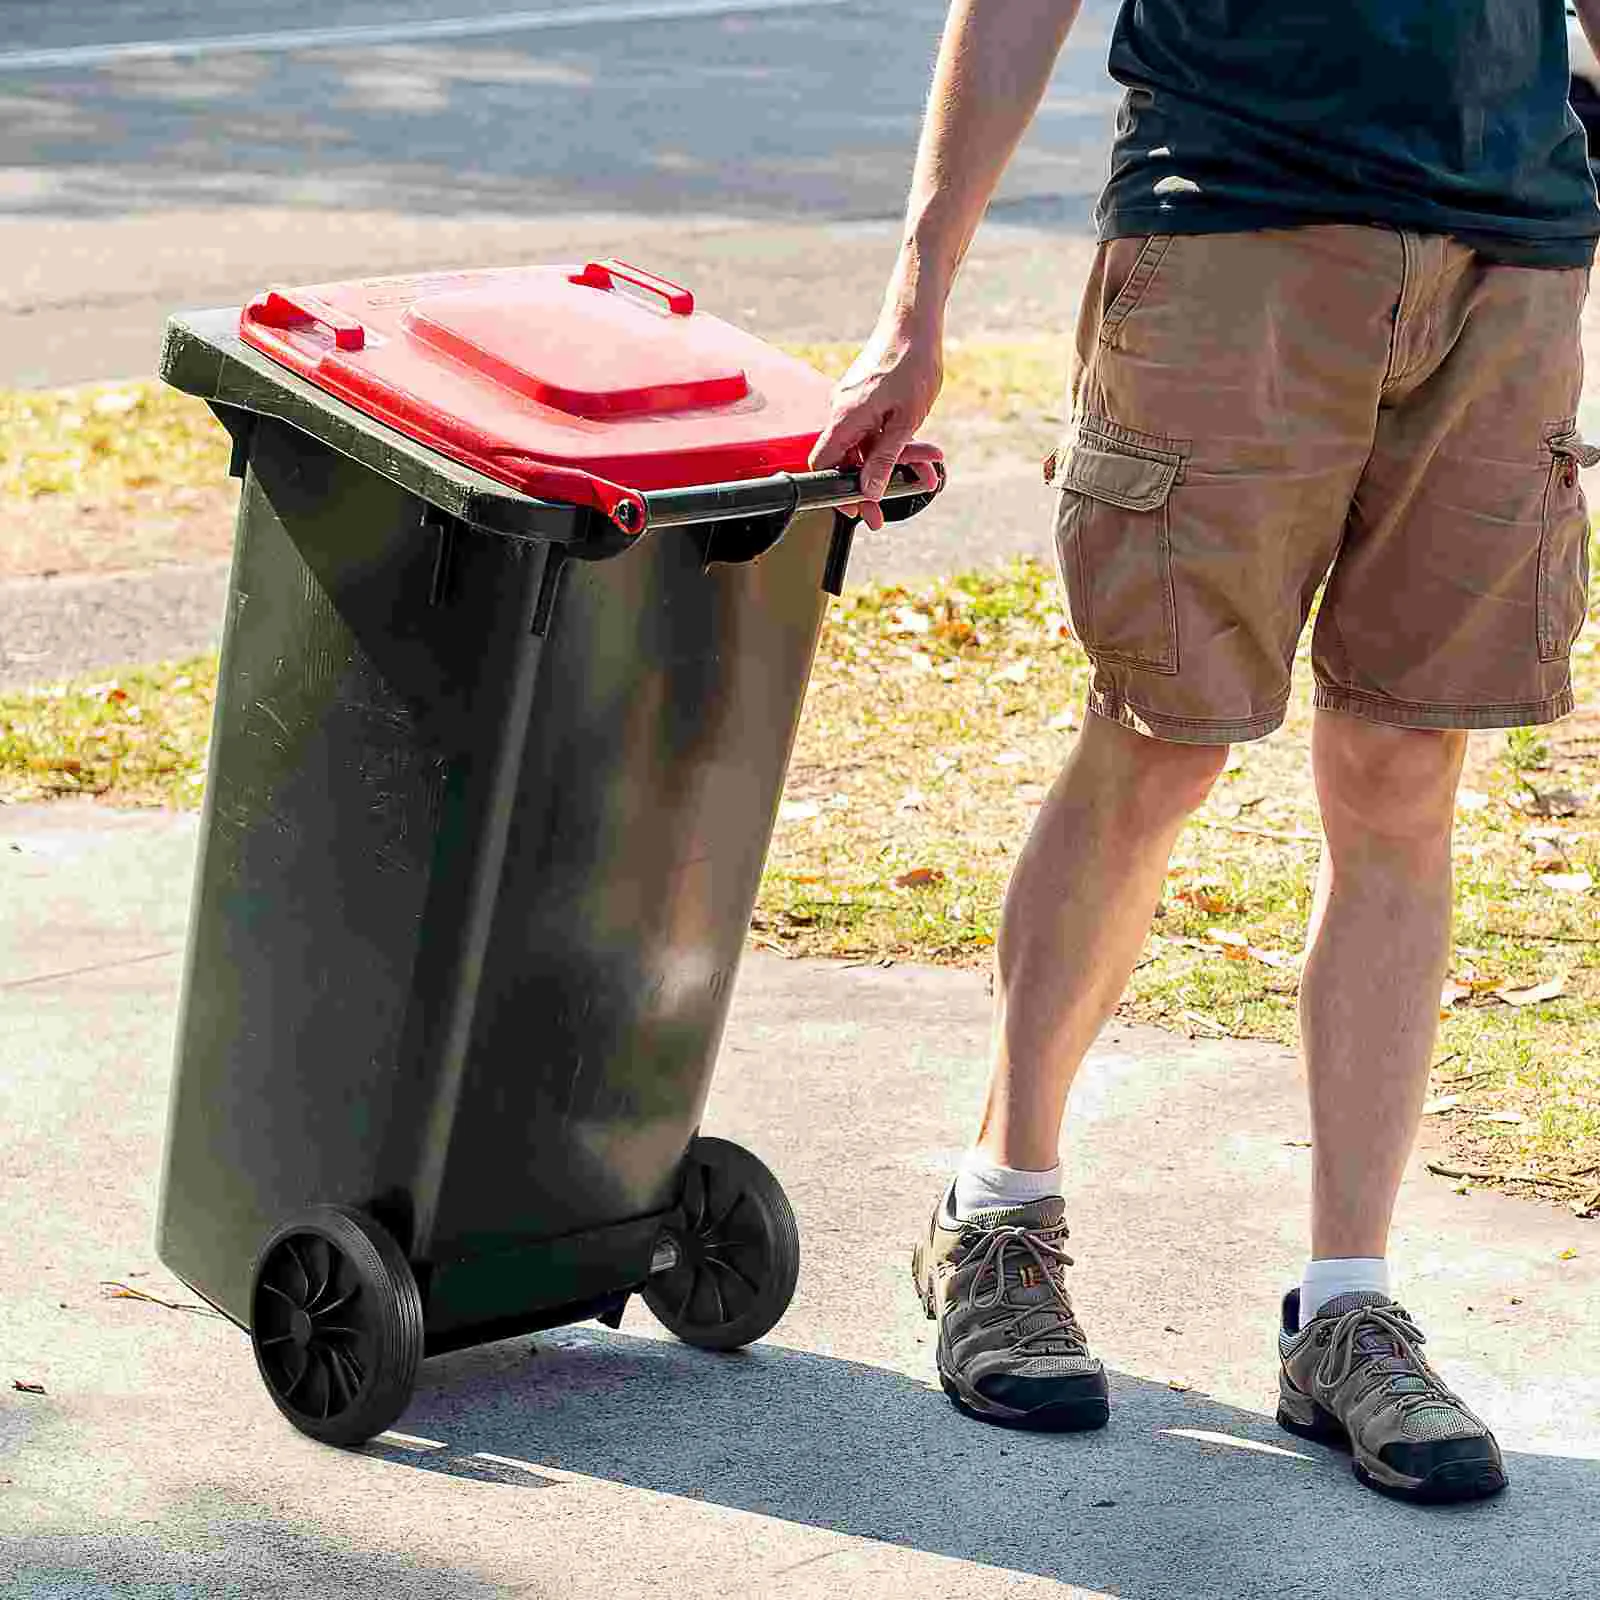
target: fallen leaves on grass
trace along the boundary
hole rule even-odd
[[[1501,987],[1494,991],[1498,998],[1513,1006],[1525,1006],[1557,998],[1566,992],[1566,976],[1556,976],[1537,984],[1525,987]]]
[[[942,870],[923,866],[911,869],[896,876],[892,881],[896,888],[923,888],[943,882],[946,876]]]

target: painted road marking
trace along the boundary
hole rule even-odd
[[[0,52],[0,72],[92,67],[144,59],[198,57],[232,53],[281,52],[309,49],[458,39],[599,24],[682,20],[849,5],[856,0],[633,0],[618,4],[598,4],[559,10],[508,12],[497,15],[302,29],[159,41],[144,41]]]
[[[428,1451],[448,1448],[446,1443],[416,1436],[412,1436],[392,1431],[386,1431],[375,1438],[374,1442],[392,1445],[403,1449],[422,1450]]]

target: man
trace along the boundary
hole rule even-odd
[[[1141,0],[1121,6],[1109,66],[1127,90],[1099,217],[1101,243],[1080,313],[1069,434],[1045,468],[1060,489],[1055,537],[1075,632],[1095,665],[1085,726],[1020,855],[999,931],[992,1077],[978,1135],[915,1253],[914,1279],[937,1330],[940,1378],[962,1412],[1009,1426],[1071,1430],[1105,1423],[1108,1391],[1066,1291],[1058,1133],[1072,1076],[1121,995],[1149,926],[1176,834],[1221,771],[1230,741],[1263,737],[1282,721],[1297,638],[1326,579],[1313,641],[1317,707],[1311,752],[1325,835],[1299,1003],[1314,1135],[1310,1262],[1281,1308],[1279,1422],[1293,1432],[1350,1448],[1361,1481],[1401,1497],[1433,1502],[1491,1495],[1506,1483],[1494,1436],[1427,1363],[1417,1322],[1391,1298],[1384,1255],[1393,1206],[1425,1091],[1450,938],[1452,808],[1468,730],[1545,723],[1571,710],[1568,652],[1584,617],[1588,526],[1576,468],[1600,458],[1578,438],[1579,318],[1600,218],[1580,127],[1569,108],[1562,0]],[[942,42],[899,257],[875,334],[839,387],[815,464],[864,458],[865,517],[938,390],[945,300],[988,199],[1040,99],[1080,0],[955,0]],[[1585,27],[1596,36],[1600,0],[1582,0]]]

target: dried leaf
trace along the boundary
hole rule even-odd
[[[1200,878],[1188,881],[1180,885],[1174,892],[1173,898],[1209,915],[1226,915],[1238,910],[1237,906],[1228,893],[1225,885],[1215,879]]]
[[[13,1389],[19,1392],[37,1395],[45,1395],[47,1391],[43,1385],[32,1381],[17,1379],[13,1379]]]
[[[1508,1125],[1518,1126],[1526,1123],[1527,1119],[1523,1113],[1511,1111],[1503,1111],[1482,1114],[1476,1120]]]
[[[1586,869],[1569,873],[1546,873],[1541,880],[1546,887],[1559,892],[1572,893],[1586,893],[1593,885],[1593,877]]]
[[[1459,1104],[1461,1098],[1457,1095],[1445,1095],[1428,1100],[1424,1105],[1421,1114],[1425,1116],[1439,1115],[1451,1110]]]
[[[1251,958],[1274,969],[1296,969],[1299,965],[1299,957],[1287,952],[1263,949],[1251,945],[1248,952]]]
[[[1533,858],[1529,869],[1536,873],[1562,872],[1569,866],[1565,851],[1555,839],[1542,834],[1526,838],[1525,841],[1533,851]]]
[[[1569,788],[1558,788],[1542,791],[1524,780],[1523,792],[1518,801],[1520,808],[1529,814],[1547,817],[1570,817],[1580,814],[1585,808],[1586,801],[1584,796]]]
[[[1557,1254],[1556,1259],[1564,1261],[1575,1259],[1579,1256],[1579,1251],[1573,1247],[1568,1247]]]
[[[1441,988],[1440,1005],[1442,1013],[1447,1015],[1450,1008],[1462,999],[1469,998],[1472,992],[1470,988],[1448,977]]]
[[[908,606],[896,607],[890,614],[887,631],[892,634],[904,633],[922,635],[930,632],[934,624],[934,619],[926,613],[914,607]]]
[[[945,876],[943,870],[927,867],[918,867],[896,876],[892,881],[896,888],[915,888],[929,886],[943,881]]]
[[[1529,987],[1501,987],[1494,992],[1505,1002],[1514,1006],[1529,1005],[1556,998],[1566,992],[1565,976],[1558,976]]]

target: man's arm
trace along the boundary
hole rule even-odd
[[[1573,0],[1584,32],[1588,38],[1598,57],[1600,57],[1600,0]]]
[[[954,0],[945,27],[914,168],[902,243],[875,332],[835,391],[832,418],[811,457],[815,468],[835,466],[858,447],[864,457],[863,488],[876,502],[903,450],[932,407],[940,386],[945,306],[962,260],[1008,162],[1037,108],[1082,0]],[[882,526],[875,504],[866,511],[870,526]]]

